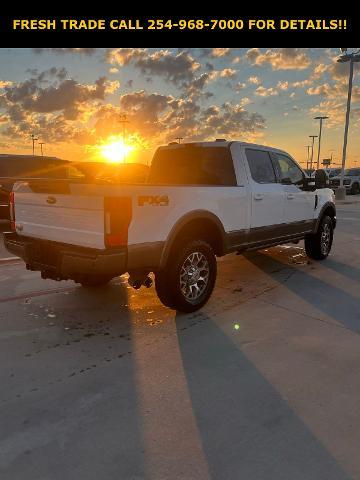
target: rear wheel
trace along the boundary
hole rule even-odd
[[[333,236],[333,225],[331,217],[325,215],[321,220],[317,233],[307,235],[305,238],[305,249],[308,256],[316,260],[322,260],[326,258],[330,252],[332,246]]]
[[[156,273],[155,281],[157,294],[163,304],[178,311],[187,313],[195,311],[201,308],[208,300],[211,295],[215,284],[217,272],[216,260],[214,252],[211,246],[206,242],[202,240],[189,240],[173,254],[164,269]]]
[[[83,277],[79,282],[83,287],[90,288],[101,287],[106,285],[111,281],[113,277],[106,276],[102,275],[90,275]]]

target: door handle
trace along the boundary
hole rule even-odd
[[[264,198],[264,194],[259,193],[255,193],[254,196],[254,200],[262,200]]]
[[[288,194],[287,195],[287,199],[294,199],[295,197],[295,195],[290,193]]]

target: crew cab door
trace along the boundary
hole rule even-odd
[[[281,227],[284,221],[284,192],[282,184],[278,183],[272,159],[269,151],[249,147],[245,149],[245,155],[247,160],[249,183],[251,191],[251,215],[249,243],[260,242],[281,236]]]
[[[288,156],[282,153],[272,152],[271,154],[273,158],[275,168],[283,190],[284,196],[284,223],[294,225],[296,232],[306,231],[310,229],[314,215],[315,207],[315,196],[314,192],[306,191],[302,190],[304,174],[295,161]]]

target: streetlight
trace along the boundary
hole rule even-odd
[[[318,116],[313,119],[320,120],[319,133],[318,142],[318,146],[317,165],[317,169],[319,169],[320,161],[321,140],[322,130],[322,126],[323,120],[330,118],[327,116]]]
[[[351,104],[352,88],[353,78],[354,62],[360,62],[360,49],[356,52],[351,53],[347,53],[347,48],[341,48],[341,54],[337,61],[337,62],[342,63],[350,62],[348,88],[347,106],[345,123],[344,136],[343,148],[342,161],[342,165],[340,179],[340,187],[336,191],[336,199],[344,199],[345,197],[346,191],[344,187],[344,172],[346,160],[346,156],[349,124]]]
[[[310,157],[310,153],[311,145],[307,145],[305,146],[307,149],[307,155],[306,168],[309,169]]]
[[[36,139],[34,134],[31,134],[30,136],[32,140],[32,154],[34,158],[35,154],[35,142],[39,140],[38,139],[37,137]]]
[[[44,142],[39,142],[41,152],[41,156],[43,156],[43,145],[46,143]]]
[[[313,164],[314,147],[314,142],[315,138],[319,137],[316,135],[309,135],[309,138],[312,138],[311,153],[311,158],[310,167],[312,170]]]

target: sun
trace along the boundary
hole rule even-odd
[[[110,163],[120,163],[126,161],[127,156],[134,148],[133,146],[128,144],[121,139],[119,139],[103,145],[101,145],[100,150],[101,155]]]

